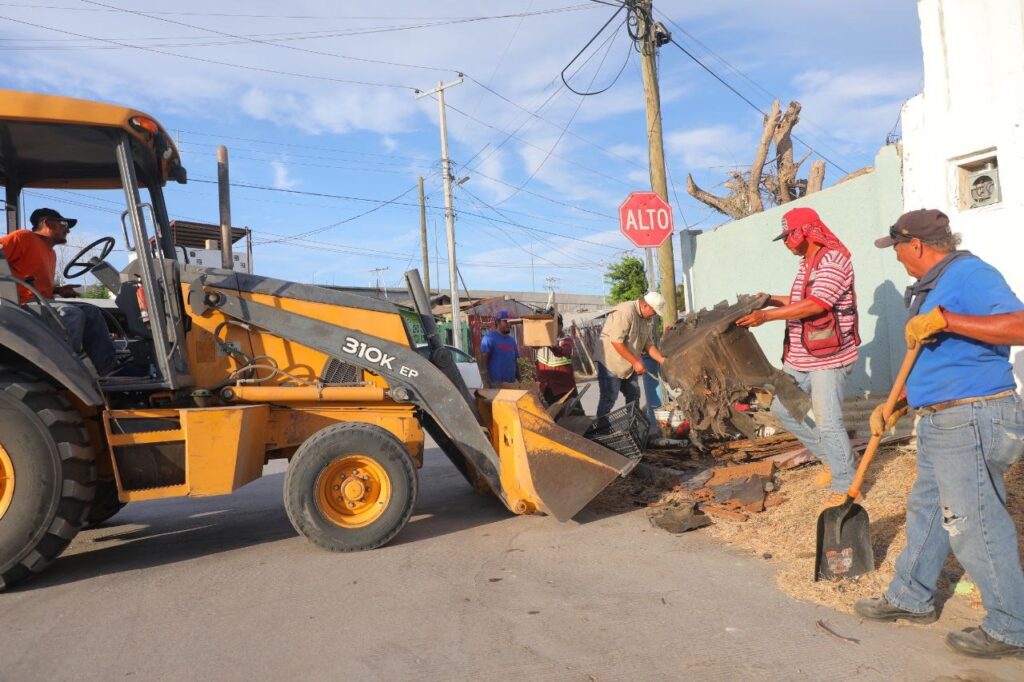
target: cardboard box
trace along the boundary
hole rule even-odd
[[[550,316],[524,316],[523,318],[524,334],[523,332],[524,345],[530,347],[546,347],[555,345],[557,338],[557,324],[555,319]]]

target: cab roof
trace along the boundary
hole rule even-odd
[[[176,145],[163,127],[146,113],[119,105],[59,96],[0,89],[0,185],[15,184],[19,187],[44,187],[94,189],[121,187],[121,180],[113,149],[122,131],[132,136],[137,170],[148,180],[163,185],[169,178],[184,182],[185,174]]]

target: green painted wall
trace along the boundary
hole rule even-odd
[[[859,359],[846,389],[849,395],[888,391],[904,351],[902,328],[906,318],[902,294],[909,279],[891,249],[876,249],[872,241],[885,233],[903,210],[900,152],[897,146],[885,146],[877,154],[874,172],[826,189],[810,196],[700,234],[692,239],[692,271],[694,300],[696,309],[712,306],[724,300],[734,301],[738,294],[764,292],[788,295],[799,262],[781,242],[770,241],[780,232],[782,214],[801,205],[814,208],[825,222],[850,249],[854,263],[862,342]],[[771,322],[753,331],[769,360],[780,366],[784,322]]]

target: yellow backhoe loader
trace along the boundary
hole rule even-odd
[[[406,275],[432,350],[428,359],[420,356],[399,310],[388,302],[231,270],[230,237],[222,240],[223,269],[188,264],[174,247],[162,188],[167,181],[187,181],[175,144],[162,126],[145,113],[115,105],[0,89],[0,181],[4,188],[8,233],[18,228],[23,189],[123,190],[120,238],[131,259],[120,272],[105,260],[118,241],[108,235],[81,250],[63,270],[68,279],[90,272],[112,292],[123,324],[111,325],[123,371],[101,378],[83,361],[49,300],[36,293],[34,302],[19,306],[18,285],[34,292],[31,283],[14,277],[7,261],[0,256],[0,590],[37,573],[53,562],[84,525],[104,521],[126,503],[170,497],[225,495],[260,477],[268,459],[289,459],[283,503],[296,530],[324,549],[343,552],[377,548],[397,536],[415,506],[426,430],[476,489],[496,495],[515,514],[544,513],[563,521],[572,517],[605,486],[634,467],[637,461],[560,427],[529,392],[487,389],[471,395],[435,332],[427,300],[414,270]]]

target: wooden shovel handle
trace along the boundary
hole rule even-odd
[[[892,413],[920,351],[920,344],[916,344],[908,349],[893,385],[884,408],[883,414],[888,415]],[[882,438],[882,434],[872,436],[862,457],[853,481],[846,494],[851,500],[856,498],[860,493],[860,489],[865,477],[866,472],[877,451]]]

